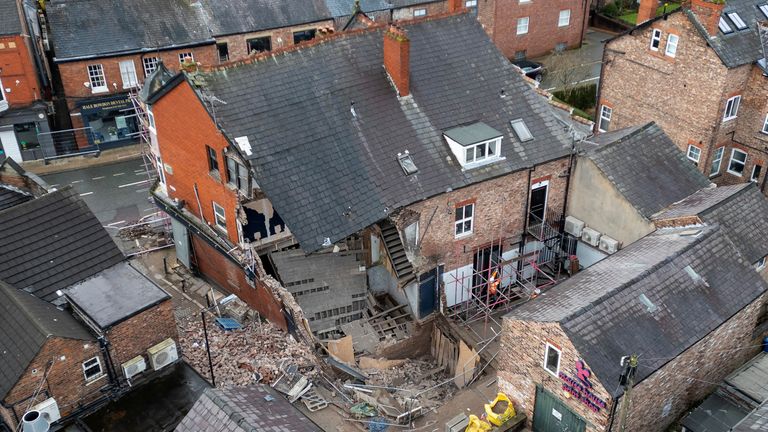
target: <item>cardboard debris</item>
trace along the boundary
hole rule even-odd
[[[352,336],[346,336],[337,340],[329,341],[327,347],[329,354],[339,361],[348,365],[355,365],[355,359],[353,345]]]

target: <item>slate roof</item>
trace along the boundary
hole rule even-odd
[[[0,0],[0,35],[4,35],[21,34],[23,30],[22,23],[19,13],[20,12],[16,4],[16,0]]]
[[[181,47],[214,42],[209,32],[204,11],[199,2],[183,0],[132,0],[115,2],[95,0],[54,0],[47,3],[46,9],[56,61],[94,56],[114,55],[123,53],[150,52],[160,48]]]
[[[102,225],[70,186],[0,212],[0,263],[0,278],[49,302],[57,299],[56,291],[70,286],[122,261],[124,257]]]
[[[383,67],[383,28],[379,28],[330,37],[310,46],[204,75],[208,91],[227,104],[215,104],[216,118],[230,140],[247,135],[251,148],[250,161],[257,181],[307,253],[320,249],[325,237],[335,242],[386,217],[391,211],[429,197],[566,156],[570,151],[570,140],[550,112],[547,102],[530,87],[489,39],[473,15],[465,14],[404,24],[411,42],[410,71],[410,96],[399,99]],[[479,120],[502,133],[501,160],[476,169],[462,170],[442,135],[445,130]],[[521,144],[508,122],[522,117],[535,139]],[[406,177],[397,161],[397,153],[408,150],[420,172]],[[356,117],[349,110],[353,101]],[[503,88],[507,97],[499,97]]]
[[[689,10],[684,11],[721,60],[727,67],[731,68],[746,64],[753,63],[764,57],[759,37],[756,28],[757,21],[764,21],[768,18],[758,9],[758,5],[767,4],[764,0],[727,0],[725,7],[721,15],[734,31],[726,35],[718,30],[717,34],[710,37],[695,15]],[[732,21],[726,15],[731,12],[737,12],[748,27],[742,30],[738,30]]]
[[[598,141],[601,145],[586,152],[585,156],[593,161],[631,205],[643,216],[648,218],[673,203],[680,200],[701,189],[707,187],[710,183],[684,155],[656,123],[649,123],[644,126],[633,128],[629,131],[619,131],[598,135]]]
[[[719,226],[700,227],[698,236],[685,229],[663,229],[641,239],[554,287],[537,299],[523,305],[506,315],[507,319],[543,322],[558,322],[579,353],[600,380],[612,388],[620,373],[619,358],[632,353],[639,353],[641,366],[636,370],[638,383],[694,344],[768,290],[768,285],[741,256]],[[640,299],[642,293],[658,308],[651,313]]]
[[[12,207],[30,200],[33,198],[31,194],[22,191],[10,185],[0,184],[0,211]]]
[[[325,0],[326,7],[333,18],[353,15],[355,0]],[[360,8],[362,12],[366,13],[378,11],[388,10],[394,7],[391,3],[385,0],[360,0]]]
[[[732,428],[731,432],[768,432],[768,401],[764,402],[736,425]]]
[[[82,340],[94,340],[93,336],[67,312],[58,309],[54,306],[14,287],[0,280],[0,365],[0,399],[4,398],[23,374],[29,364],[39,352],[49,337],[58,337]]]
[[[217,0],[205,0],[205,6],[210,16],[210,23],[213,34],[217,36],[258,31],[291,26],[320,21],[332,18],[324,0],[229,0],[225,1]],[[347,15],[352,13],[351,4]]]
[[[463,146],[475,144],[495,138],[500,138],[503,134],[482,122],[478,122],[456,127],[444,131],[444,135],[450,138],[454,141]]]
[[[206,389],[186,416],[176,428],[175,432],[255,432],[259,431],[282,432],[317,432],[322,431],[283,397],[267,385],[253,385],[246,387],[233,387],[225,389]]]
[[[728,432],[732,430],[731,428],[746,416],[749,411],[745,408],[734,403],[715,392],[708,397],[697,407],[690,413],[682,419],[681,424],[688,430],[699,432]]]
[[[763,195],[755,184],[750,182],[743,184],[704,189],[671,206],[663,212],[655,216],[655,220],[660,220],[688,216],[697,216],[704,222],[710,224],[719,224],[738,248],[748,262],[753,263],[768,255],[768,244],[763,241],[755,241],[755,239],[768,239],[768,199]]]
[[[106,329],[135,315],[171,297],[168,294],[127,262],[122,262],[101,272],[65,290],[68,300],[84,313],[102,329]]]

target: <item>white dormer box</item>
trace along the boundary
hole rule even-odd
[[[503,159],[500,155],[503,134],[482,122],[478,122],[467,125],[456,127],[445,131],[444,136],[448,144],[456,158],[465,169],[469,169],[485,165]]]

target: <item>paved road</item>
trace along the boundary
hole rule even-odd
[[[86,168],[43,176],[44,180],[54,187],[61,188],[70,184],[80,195],[104,226],[118,227],[134,223],[142,217],[158,210],[149,199],[149,188],[152,183],[148,179],[143,160],[138,158],[107,165]]]
[[[584,43],[581,48],[574,50],[567,51],[556,56],[565,56],[567,59],[557,59],[552,55],[547,56],[535,59],[533,60],[545,65],[548,69],[559,67],[563,65],[573,66],[567,74],[560,74],[554,73],[545,75],[541,84],[541,88],[551,91],[563,86],[562,80],[557,77],[566,77],[573,83],[597,83],[600,75],[602,57],[604,46],[603,41],[614,35],[594,28],[589,28],[585,36]]]

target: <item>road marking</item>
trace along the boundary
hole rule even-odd
[[[141,171],[143,172],[137,172],[134,174],[138,176],[147,175],[146,171]]]
[[[60,185],[61,184],[54,184],[49,186],[53,187],[56,187]]]
[[[111,223],[106,226],[114,226],[116,225],[125,223],[125,220],[121,220],[121,221]]]
[[[138,185],[141,184],[149,182],[149,180],[144,180],[140,181],[127,184],[120,185],[117,187],[121,188]]]
[[[159,209],[155,207],[151,208],[143,209],[142,212],[147,212],[158,211]]]
[[[79,196],[85,196],[93,194],[95,192],[88,192],[84,193],[80,193]]]
[[[92,180],[98,180],[103,179],[107,176],[100,176],[96,177],[93,177]]]
[[[76,180],[74,181],[73,181],[69,184],[75,184],[83,182],[83,180]]]
[[[139,170],[134,170],[135,173],[142,173],[146,171],[142,169],[137,169]]]
[[[126,174],[123,172],[122,173],[118,173],[112,175],[114,176],[120,176]]]
[[[149,188],[141,188],[143,189],[139,189],[135,192],[139,193],[148,192],[149,190]]]

